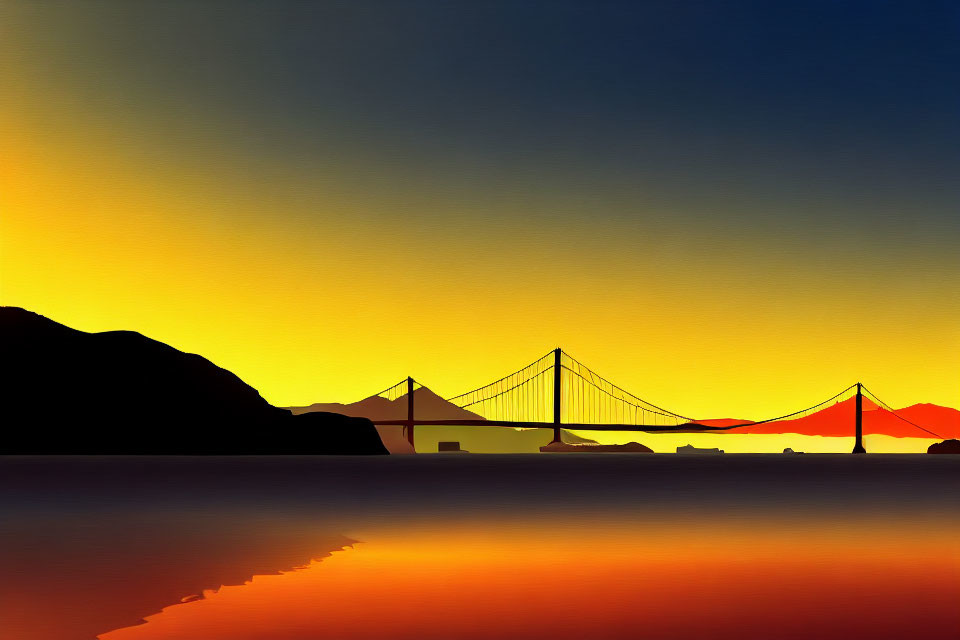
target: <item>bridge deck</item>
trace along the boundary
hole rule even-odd
[[[489,426],[515,428],[532,428],[551,429],[558,428],[570,430],[619,431],[632,431],[645,432],[666,431],[683,433],[688,432],[723,431],[746,425],[739,425],[719,427],[689,423],[677,426],[612,424],[576,423],[533,422],[472,419],[448,420],[417,420],[412,421],[413,426]],[[377,425],[392,425],[407,426],[411,422],[406,420],[372,420]]]

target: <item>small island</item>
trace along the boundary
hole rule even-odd
[[[954,439],[946,439],[941,442],[932,444],[928,447],[927,454],[960,454],[960,440]]]
[[[678,454],[721,454],[725,452],[722,449],[716,448],[698,448],[688,444],[686,445],[677,447],[676,452]]]

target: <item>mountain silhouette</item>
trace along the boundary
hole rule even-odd
[[[407,418],[408,404],[407,394],[405,394],[392,401],[380,396],[372,396],[351,404],[327,403],[316,403],[306,407],[289,407],[290,411],[296,415],[312,412],[321,411],[340,413],[350,416],[364,417],[373,420],[402,420]],[[421,386],[413,392],[415,418],[425,420],[463,419],[482,420],[483,417],[447,401],[426,387]]]
[[[960,455],[960,440],[954,439],[948,439],[941,442],[931,444],[928,448],[927,453],[932,454],[956,454]]]
[[[293,414],[300,415],[318,411],[326,411],[376,420],[406,420],[408,413],[407,395],[405,394],[391,401],[380,396],[372,396],[351,404],[329,403],[315,403],[308,406],[288,407]],[[428,388],[423,386],[413,391],[415,418],[423,420],[484,420],[483,416],[464,409],[444,399]],[[516,431],[499,427],[467,427],[443,426],[443,432],[447,440],[464,442],[476,440],[481,435],[478,429],[488,429],[490,433],[482,433],[486,445],[507,451],[514,451],[519,444]],[[378,425],[377,429],[384,444],[391,453],[414,453],[400,426],[392,425]],[[577,444],[597,444],[593,441],[563,430],[563,442]],[[553,434],[543,432],[544,442],[529,445],[529,452],[535,452],[540,445],[548,443]],[[416,427],[421,434],[430,427]],[[498,440],[500,446],[489,441]]]
[[[132,331],[88,333],[72,329],[18,307],[0,307],[0,361],[6,377],[4,406],[0,408],[5,434],[0,443],[1,453],[250,454],[336,454],[387,453],[373,425],[368,420],[325,412],[296,416],[286,410],[272,406],[240,378],[200,356],[186,353]]]
[[[792,433],[803,435],[834,436],[844,437],[853,435],[856,414],[855,398],[849,398],[807,416],[732,429],[728,433],[755,433],[759,434]],[[933,404],[916,404],[905,408],[895,410],[897,415],[938,434],[943,438],[960,438],[960,410]],[[878,434],[899,437],[933,438],[933,436],[902,420],[868,398],[863,396],[863,434]],[[727,419],[700,420],[697,423],[712,426],[727,426],[750,422],[746,420]]]

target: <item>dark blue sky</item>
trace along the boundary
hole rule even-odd
[[[960,7],[950,2],[764,2],[512,3],[476,2],[202,3],[106,3],[79,16],[64,12],[67,37],[81,40],[65,62],[106,99],[144,101],[173,117],[219,112],[248,124],[243,136],[255,152],[307,157],[329,146],[406,159],[426,170],[472,177],[492,187],[503,173],[524,173],[546,183],[558,175],[592,175],[597,188],[627,188],[629,183],[684,202],[718,197],[750,211],[767,202],[824,198],[860,218],[872,207],[905,207],[932,218],[948,217],[959,202],[955,177],[960,174]]]

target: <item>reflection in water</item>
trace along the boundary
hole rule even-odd
[[[15,640],[92,640],[97,634],[118,627],[139,624],[142,618],[186,597],[228,584],[241,584],[255,574],[266,574],[305,565],[353,542],[343,536],[319,532],[313,523],[302,521],[272,521],[241,514],[215,511],[150,513],[138,508],[133,513],[111,514],[60,513],[55,516],[22,516],[0,522],[0,638]]]
[[[676,526],[636,526],[589,534],[556,526],[489,528],[467,532],[393,534],[337,552],[300,570],[255,578],[246,584],[207,592],[204,599],[169,607],[143,624],[101,635],[102,640],[292,640],[306,638],[634,638],[639,636],[659,638],[854,638],[953,637],[960,628],[958,615],[960,558],[941,554],[956,542],[942,535],[927,536],[917,545],[902,546],[916,530],[876,540],[868,527],[848,527],[799,535],[782,527],[763,526],[678,534]]]
[[[15,640],[296,640],[327,638],[756,638],[958,638],[960,627],[960,504],[960,459],[947,456],[650,456],[571,454],[560,456],[414,456],[383,458],[0,458],[0,637]]]

